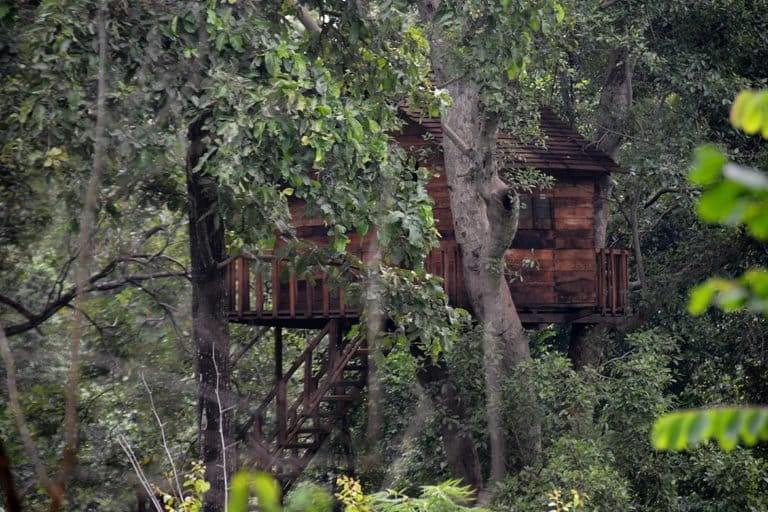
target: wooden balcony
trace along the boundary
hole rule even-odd
[[[584,249],[580,250],[510,251],[507,257],[511,292],[523,323],[529,325],[548,323],[611,323],[631,314],[628,297],[628,251],[612,249]],[[259,325],[280,325],[288,327],[317,327],[332,319],[347,319],[353,323],[360,317],[360,309],[341,287],[331,285],[322,274],[296,275],[287,263],[269,255],[258,258],[236,258],[227,268],[226,282],[228,291],[227,313],[231,322]],[[425,262],[427,272],[441,277],[446,294],[453,306],[471,309],[464,285],[459,248],[455,244],[444,243],[441,247],[432,251]],[[527,269],[514,271],[521,263],[521,254],[529,255]]]
[[[269,255],[256,258],[241,257],[234,260],[228,265],[226,274],[227,300],[227,310],[230,321],[258,325],[281,325],[289,327],[315,327],[335,318],[359,319],[361,309],[351,304],[342,287],[331,286],[322,274],[297,276],[286,262]]]

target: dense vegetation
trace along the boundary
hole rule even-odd
[[[712,143],[697,154],[751,168],[768,169],[768,151],[758,129],[727,121],[732,99],[743,89],[764,89],[768,80],[767,1],[495,1],[262,0],[182,1],[0,0],[0,354],[0,462],[8,461],[13,485],[0,465],[6,510],[14,510],[12,488],[27,510],[121,511],[135,508],[142,474],[166,493],[191,497],[171,504],[177,510],[223,510],[227,484],[246,486],[249,475],[227,481],[237,463],[236,432],[243,412],[270,390],[273,376],[269,330],[228,325],[221,310],[223,269],[230,255],[268,251],[279,237],[300,266],[352,258],[343,252],[352,234],[376,229],[382,242],[378,267],[369,270],[381,293],[373,300],[397,325],[378,361],[378,383],[302,478],[333,491],[350,510],[458,509],[468,494],[442,482],[456,477],[440,440],[449,427],[468,433],[481,468],[483,507],[501,510],[565,510],[567,503],[588,510],[768,510],[768,454],[765,443],[726,452],[709,443],[684,453],[657,452],[648,441],[652,424],[665,411],[723,405],[768,404],[768,326],[760,297],[745,310],[750,290],[729,297],[722,279],[688,310],[690,290],[711,276],[737,279],[752,267],[766,267],[765,220],[735,199],[765,208],[763,173],[753,194],[728,188],[717,197],[720,174],[687,178],[698,145]],[[492,318],[473,323],[457,310],[444,314],[441,291],[423,271],[423,256],[438,242],[426,189],[429,170],[418,168],[390,137],[401,124],[396,107],[404,100],[450,119],[478,118],[494,141],[497,128],[535,139],[537,105],[546,103],[630,171],[606,185],[607,247],[632,247],[633,316],[619,326],[582,332],[563,324],[495,337]],[[306,199],[329,225],[329,246],[310,251],[293,237],[287,204],[290,198]],[[423,368],[439,362],[464,409],[460,418],[439,399],[440,391],[423,385]],[[285,509],[326,511],[329,497],[314,487],[300,485]],[[478,160],[477,173],[493,181],[493,148],[478,144],[478,153],[456,152],[455,162]],[[285,334],[286,361],[302,352],[309,334],[296,329]],[[496,361],[509,346],[525,347],[501,369]],[[714,298],[729,311],[705,308]],[[415,498],[380,491],[391,488]]]

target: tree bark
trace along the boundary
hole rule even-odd
[[[0,439],[0,489],[2,489],[5,496],[4,502],[4,506],[7,512],[21,512],[21,502],[18,496],[11,471],[9,459],[5,451],[2,439]]]
[[[441,27],[433,24],[430,35],[432,68],[438,83],[445,83],[454,104],[442,113],[444,163],[449,190],[456,239],[461,251],[465,285],[475,317],[484,326],[483,343],[485,374],[486,402],[491,458],[490,484],[498,482],[506,475],[507,457],[506,434],[502,418],[502,403],[500,387],[504,375],[520,363],[530,360],[529,345],[503,272],[504,256],[515,235],[519,210],[518,196],[498,176],[495,152],[499,119],[497,115],[484,109],[481,99],[479,86],[468,75],[457,79],[448,75],[452,53],[449,44],[441,39]],[[524,466],[539,462],[541,450],[540,425],[533,419],[529,425],[516,433],[515,459]],[[439,0],[421,0],[418,5],[424,22],[430,24],[439,6]]]
[[[635,59],[627,48],[618,48],[611,52],[606,72],[606,76],[597,113],[597,147],[616,161],[624,136],[633,98],[633,88],[632,83],[635,63]],[[595,247],[602,248],[606,246],[606,239],[607,223],[610,206],[610,197],[614,183],[610,175],[606,174],[598,180],[595,198]]]
[[[229,333],[225,310],[224,269],[217,264],[225,259],[223,222],[218,218],[216,181],[197,169],[205,150],[203,119],[198,119],[189,127],[186,169],[189,203],[189,226],[192,293],[193,338],[197,349],[196,367],[198,384],[198,412],[199,442],[202,459],[206,467],[206,480],[212,485],[204,500],[204,511],[217,512],[225,509],[228,481],[235,468],[234,433],[231,387],[231,369],[229,357]]]
[[[611,51],[597,114],[597,147],[616,161],[627,127],[633,96],[632,87],[635,59],[627,48],[618,48]],[[590,330],[577,325],[572,325],[569,353],[574,368],[579,369],[589,366],[598,366],[604,348],[600,343],[601,337],[590,339]],[[594,201],[594,236],[596,248],[606,248],[607,229],[610,207],[610,199],[615,183],[610,174],[606,173],[596,181]]]
[[[467,413],[465,405],[461,399],[459,390],[451,379],[445,360],[441,359],[434,363],[427,360],[417,369],[417,376],[419,383],[429,397],[440,416],[442,429],[441,436],[448,466],[452,477],[460,480],[462,485],[471,487],[476,496],[482,488],[482,472],[478,453],[471,435],[463,426],[467,419]],[[424,359],[424,353],[418,345],[411,345],[411,353],[418,359]]]

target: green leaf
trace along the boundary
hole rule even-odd
[[[744,190],[743,186],[733,181],[724,181],[703,193],[697,205],[697,211],[702,220],[710,222],[732,222],[736,220],[731,218],[731,215],[736,209],[739,204],[739,197]]]
[[[561,24],[565,17],[565,10],[560,3],[556,3],[555,2],[554,7],[556,14],[556,21]]]
[[[269,74],[275,77],[280,71],[280,58],[273,52],[268,52],[265,56],[265,65]]]
[[[233,477],[230,490],[229,509],[232,512],[247,512],[249,508],[248,503],[249,497],[252,492],[257,498],[260,510],[264,512],[281,512],[282,508],[280,504],[280,490],[279,485],[275,478],[268,474],[263,472],[256,472],[240,471]]]
[[[712,302],[717,291],[716,287],[712,284],[711,279],[697,286],[691,291],[688,306],[689,313],[693,315],[699,315],[703,314]]]
[[[762,439],[761,434],[768,431],[768,407],[742,407],[740,408],[720,408],[675,412],[662,416],[654,423],[651,433],[651,442],[655,449],[664,451],[669,450],[679,451],[693,448],[703,441],[715,440],[725,452],[731,450],[741,441],[749,447]]]
[[[521,70],[521,66],[520,66],[515,58],[509,64],[507,68],[507,76],[509,80],[513,80],[517,77]]]
[[[768,138],[768,91],[742,91],[736,98],[730,112],[730,120],[733,126],[742,130],[746,133],[751,135],[760,132],[763,138]]]
[[[361,123],[354,118],[350,118],[348,122],[350,127],[352,138],[362,143],[364,140],[364,131]]]
[[[689,173],[689,180],[695,184],[700,185],[706,185],[714,183],[721,176],[722,170],[727,162],[726,156],[712,144],[698,147],[695,151],[695,159],[693,167]]]

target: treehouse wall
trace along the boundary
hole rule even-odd
[[[549,171],[557,181],[552,188],[521,194],[521,208],[518,230],[510,248],[506,254],[511,290],[517,306],[547,308],[593,306],[596,300],[597,273],[594,246],[594,210],[595,182],[600,173],[576,173],[564,171]],[[408,123],[398,138],[399,143],[424,166],[434,170],[437,174],[426,187],[434,202],[433,210],[448,265],[456,243],[450,206],[449,191],[439,146],[425,137],[426,131],[420,124]],[[467,306],[462,283],[454,301],[456,305]]]

